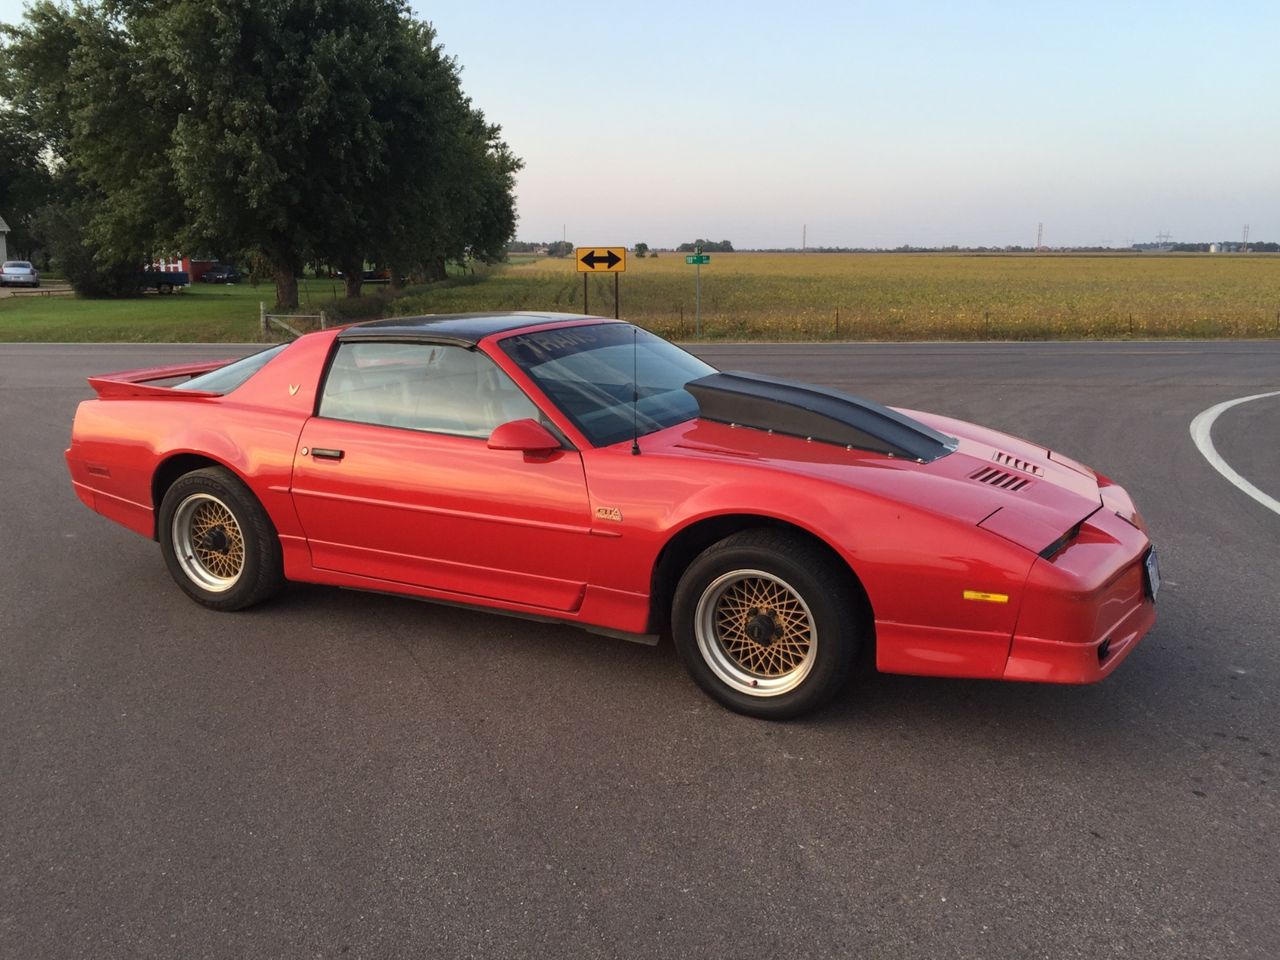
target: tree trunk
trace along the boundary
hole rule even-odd
[[[390,266],[390,289],[395,292],[401,291],[404,287],[404,272],[399,264],[392,262]]]
[[[428,259],[425,265],[427,281],[435,281],[447,279],[447,272],[446,261],[444,257],[433,257]]]
[[[292,264],[282,265],[277,264],[275,268],[275,279],[277,294],[277,306],[288,309],[297,309],[299,302],[297,272]]]
[[[344,278],[345,294],[347,298],[360,298],[363,280],[363,261],[352,258],[343,259],[341,266]]]

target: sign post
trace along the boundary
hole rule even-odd
[[[701,338],[700,308],[700,273],[701,265],[711,262],[711,256],[702,253],[702,247],[699,243],[695,249],[695,254],[686,256],[685,261],[687,265],[695,265],[696,287],[695,312],[695,336]]]
[[[584,293],[584,313],[588,313],[588,275],[594,273],[610,273],[614,274],[615,296],[615,319],[619,319],[619,287],[618,274],[626,271],[626,247],[582,247],[575,249],[576,270],[583,275]]]

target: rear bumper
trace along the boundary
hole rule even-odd
[[[73,447],[66,450],[64,455],[72,480],[73,488],[78,498],[92,510],[150,539],[155,539],[155,523],[154,512],[149,504],[138,503],[102,489],[101,483],[111,475],[104,467],[91,467],[75,456]]]

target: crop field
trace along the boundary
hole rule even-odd
[[[812,340],[817,339],[1007,339],[1280,337],[1280,257],[1215,255],[1034,255],[974,256],[935,254],[733,254],[715,254],[702,271],[702,335],[714,339]],[[571,260],[544,259],[499,270],[473,283],[457,283],[395,302],[397,314],[509,309],[583,311],[583,283]],[[663,254],[655,260],[630,258],[620,281],[621,316],[669,337],[686,338],[695,335],[695,269],[679,254]],[[588,291],[590,313],[613,314],[613,281],[611,276],[591,276]]]
[[[1280,257],[1264,255],[1114,255],[1092,256],[1046,255],[972,256],[937,254],[734,254],[715,254],[702,271],[701,335],[708,339],[783,340],[1058,339],[1095,338],[1251,338],[1280,336]],[[0,299],[0,340],[91,341],[242,341],[258,339],[258,301],[274,299],[274,287],[244,283],[234,286],[194,286],[180,295],[109,301],[49,297]],[[367,319],[388,311],[397,315],[514,309],[583,312],[583,282],[572,261],[543,258],[475,271],[389,301],[371,290],[367,301],[335,301],[340,282],[307,279],[300,285],[303,314],[325,309],[335,319]],[[621,317],[678,340],[695,337],[695,269],[685,264],[683,255],[663,254],[658,259],[629,257],[627,272],[620,276]],[[613,277],[591,276],[588,288],[590,312],[613,315]]]

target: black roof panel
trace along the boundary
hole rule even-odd
[[[473,346],[489,335],[517,330],[550,322],[589,319],[601,321],[605,318],[592,318],[578,314],[543,312],[494,312],[393,318],[363,323],[349,327],[339,334],[340,340],[365,340],[414,339],[465,346]]]

